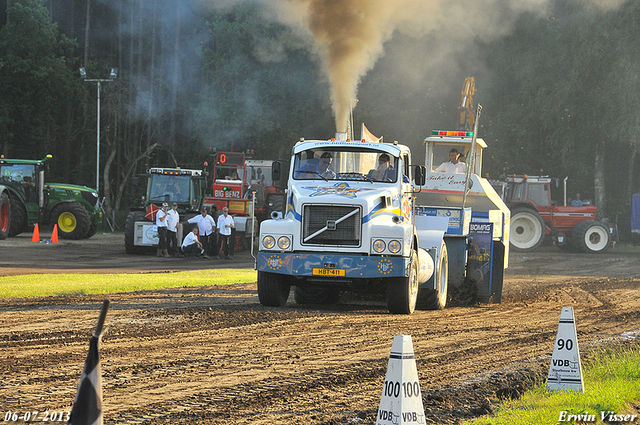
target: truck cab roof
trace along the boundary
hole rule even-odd
[[[303,151],[316,148],[324,148],[343,149],[345,148],[357,150],[371,150],[385,152],[397,157],[403,153],[410,154],[410,148],[404,145],[398,144],[396,143],[369,142],[338,140],[301,140],[293,147],[293,155]]]

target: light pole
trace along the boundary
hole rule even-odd
[[[87,76],[86,69],[83,67],[78,69],[82,79],[86,82],[93,82],[97,83],[97,132],[96,147],[97,145],[96,154],[96,191],[100,192],[99,191],[100,167],[99,160],[100,162],[100,102],[101,82],[107,82],[114,81],[117,77],[118,68],[112,68],[108,79],[88,79]]]

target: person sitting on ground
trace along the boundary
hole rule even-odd
[[[367,176],[370,180],[375,181],[379,181],[390,182],[395,181],[396,177],[395,169],[391,164],[389,154],[384,153],[379,156],[378,161],[378,165],[376,169],[370,170]]]
[[[464,174],[466,171],[466,166],[464,163],[460,162],[461,154],[457,149],[454,148],[449,151],[449,156],[450,160],[442,163],[438,168],[437,166],[436,172],[451,173]]]
[[[201,214],[193,217],[186,221],[190,224],[196,224],[199,231],[200,240],[204,250],[203,258],[208,260],[212,244],[215,248],[215,236],[213,236],[216,228],[216,223],[212,216],[208,214],[208,210],[207,207],[202,207]]]
[[[199,227],[195,226],[185,237],[182,244],[182,251],[186,254],[187,258],[193,258],[199,254],[204,254],[204,249],[197,236]]]

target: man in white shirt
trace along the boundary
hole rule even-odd
[[[436,170],[436,172],[451,173],[459,173],[463,174],[466,172],[466,168],[465,164],[459,161],[461,154],[458,150],[454,148],[449,151],[449,155],[450,161],[442,163]]]
[[[185,237],[182,244],[182,249],[188,258],[193,258],[199,253],[204,253],[203,245],[198,239],[198,228],[194,227]]]
[[[161,209],[157,211],[156,216],[156,225],[159,239],[157,251],[157,257],[169,257],[167,249],[167,231],[168,203],[164,202]]]
[[[199,231],[200,241],[204,248],[204,253],[203,258],[208,259],[209,257],[210,243],[209,238],[213,233],[215,229],[216,225],[214,220],[211,215],[209,215],[206,207],[203,207],[201,211],[201,215],[196,216],[188,220],[188,223],[192,224],[196,224]]]
[[[168,249],[173,253],[171,254],[174,258],[180,256],[180,249],[178,245],[177,236],[177,229],[179,222],[178,204],[174,202],[171,209],[168,212],[167,220],[167,225],[168,243],[167,242]]]
[[[232,216],[228,215],[228,208],[224,207],[222,211],[222,215],[219,216],[217,225],[221,241],[225,256],[226,260],[234,259],[230,255],[229,251],[230,247],[231,239],[232,228],[235,226],[234,221]]]

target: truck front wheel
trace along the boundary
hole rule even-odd
[[[393,314],[410,314],[414,312],[416,305],[418,293],[418,257],[415,251],[412,251],[408,276],[389,279],[386,290],[387,298],[387,304],[389,312]]]
[[[517,208],[512,211],[511,218],[511,228],[510,239],[511,247],[516,251],[524,252],[533,250],[542,244],[545,234],[545,223],[537,212],[529,208]]]
[[[263,306],[278,307],[285,307],[290,291],[290,284],[285,282],[285,276],[272,273],[258,271],[257,284],[259,301]]]

